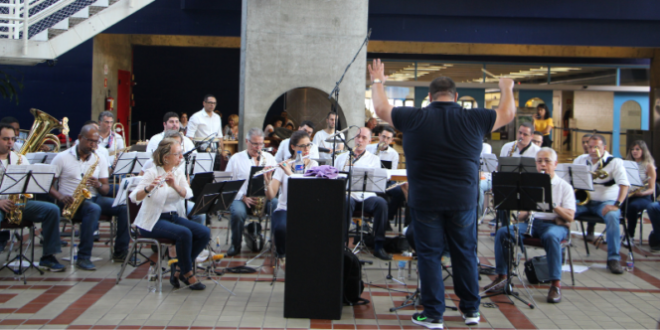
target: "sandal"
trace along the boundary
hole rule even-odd
[[[194,276],[196,276],[194,274],[187,277],[185,277],[181,272],[178,279],[182,281],[182,282],[192,290],[203,290],[207,287],[206,286],[198,280],[197,282],[191,285],[188,280]]]

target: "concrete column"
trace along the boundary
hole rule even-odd
[[[267,112],[274,101],[282,94],[294,88],[303,87],[312,87],[328,93],[333,89],[336,82],[361,45],[367,33],[368,0],[303,1],[299,0],[242,0],[241,63],[239,113],[241,125],[239,129],[240,142],[244,143],[244,133],[253,127],[261,127]],[[366,53],[366,47],[360,53],[341,84],[339,102],[349,125],[364,125]]]
[[[658,142],[658,138],[660,135],[660,50],[655,50],[654,56],[651,60],[650,76],[649,113],[649,129],[651,132],[653,139],[652,145],[650,146],[652,154],[657,163],[660,158],[660,142]]]

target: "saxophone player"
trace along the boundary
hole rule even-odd
[[[247,196],[247,189],[250,177],[251,166],[276,166],[277,164],[273,156],[266,152],[260,152],[264,146],[264,135],[262,130],[258,128],[253,128],[248,131],[246,138],[246,143],[247,149],[232,156],[227,164],[226,171],[232,173],[232,180],[245,180],[230,207],[231,216],[230,223],[232,235],[231,240],[231,246],[227,252],[227,256],[233,256],[241,252],[242,236],[245,221],[248,215],[248,210],[256,203],[255,199]]]
[[[518,133],[518,141],[509,142],[502,146],[500,154],[500,157],[526,157],[535,158],[537,152],[539,151],[540,147],[532,143],[533,134],[534,130],[533,124],[528,122],[524,122],[519,126]]]
[[[80,184],[86,185],[93,197],[84,201],[74,216],[74,219],[81,219],[82,223],[80,227],[80,244],[76,266],[84,270],[96,270],[90,259],[94,240],[93,234],[101,214],[117,217],[117,236],[115,242],[113,260],[122,262],[127,257],[129,238],[126,206],[112,207],[113,199],[105,196],[110,188],[108,182],[108,170],[107,161],[104,157],[100,157],[93,151],[98,147],[99,137],[99,130],[93,125],[84,125],[78,137],[79,143],[74,147],[60,153],[54,158],[52,163],[55,167],[55,180],[50,190],[50,195],[57,200],[58,204],[61,208],[72,203],[77,196],[71,196]],[[81,179],[98,160],[98,163],[88,182],[81,182]]]
[[[561,267],[562,255],[560,243],[570,234],[570,226],[574,219],[576,205],[573,189],[568,183],[555,174],[557,163],[557,153],[548,146],[540,149],[536,156],[536,167],[539,174],[543,171],[549,175],[551,179],[552,190],[553,212],[537,212],[534,216],[532,235],[536,238],[540,238],[543,244],[547,254],[548,269],[550,274],[551,283],[546,302],[558,304],[561,300]],[[499,291],[506,285],[507,264],[503,247],[506,239],[511,239],[510,233],[514,233],[513,224],[510,228],[502,227],[497,231],[495,242],[496,269],[498,276],[491,284],[485,286],[484,290]],[[528,222],[516,224],[520,236],[518,241],[522,243],[523,235],[528,229]],[[526,212],[521,212],[520,216],[524,219],[530,215]]]
[[[61,252],[61,246],[59,226],[60,216],[59,210],[56,205],[50,203],[32,200],[28,200],[23,211],[23,216],[33,222],[37,223],[41,223],[43,239],[43,250],[39,265],[40,268],[55,272],[64,271],[65,266],[59,263],[55,255]],[[9,165],[16,165],[21,157],[21,165],[28,165],[29,163],[26,157],[11,151],[15,145],[16,137],[15,132],[12,126],[4,123],[0,123],[0,176]],[[7,195],[0,195],[0,221],[4,220],[6,214],[16,207]]]
[[[587,165],[590,171],[602,170],[608,173],[608,177],[594,179],[594,189],[590,194],[590,201],[585,205],[578,205],[576,209],[576,218],[588,214],[602,218],[606,225],[607,248],[608,254],[607,268],[614,274],[622,274],[623,270],[620,264],[620,224],[619,219],[621,215],[620,207],[627,195],[630,184],[622,160],[614,157],[606,151],[606,140],[602,135],[594,134],[589,138],[588,145],[589,157],[585,159],[580,157],[574,159],[574,164]],[[591,223],[590,229],[593,236],[593,223]]]

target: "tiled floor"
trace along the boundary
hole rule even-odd
[[[413,306],[391,313],[390,308],[401,304],[416,287],[415,265],[410,278],[405,271],[405,286],[386,280],[387,263],[365,255],[360,258],[374,259],[374,264],[366,266],[363,273],[366,286],[363,296],[372,302],[367,306],[344,307],[340,321],[283,318],[284,283],[282,279],[285,275],[283,271],[278,272],[278,280],[271,286],[272,270],[266,258],[259,258],[249,264],[254,267],[264,266],[256,274],[227,274],[215,279],[234,292],[234,297],[210,280],[204,280],[208,290],[197,292],[186,289],[174,290],[165,278],[162,293],[149,292],[153,283],[147,280],[148,265],[137,269],[129,267],[120,285],[115,285],[115,277],[121,265],[108,261],[108,247],[102,243],[96,243],[93,255],[103,259],[96,262],[98,270],[91,272],[68,269],[65,273],[48,273],[42,275],[30,270],[27,286],[13,277],[9,270],[2,270],[0,281],[0,328],[141,329],[271,329],[298,328],[333,329],[395,329],[420,328],[410,322],[410,317],[416,310]],[[516,289],[528,301],[533,296],[535,308],[531,309],[518,302],[511,306],[503,296],[482,300],[483,304],[493,302],[494,306],[481,308],[482,319],[477,328],[541,328],[545,329],[558,328],[660,328],[660,254],[650,254],[647,244],[635,248],[635,268],[622,275],[611,275],[604,267],[606,255],[605,246],[598,249],[591,245],[591,256],[586,256],[582,239],[574,235],[574,265],[589,266],[589,270],[575,275],[576,286],[570,286],[570,273],[563,273],[563,302],[555,305],[545,303],[548,285],[527,286],[527,290],[515,279]],[[488,225],[484,224],[479,227],[479,254],[483,264],[494,264],[493,242]],[[444,317],[446,328],[466,328],[459,312],[447,311]],[[240,265],[255,255],[245,252],[240,257],[222,260],[221,267]],[[225,241],[227,220],[213,221],[213,234]],[[448,306],[458,305],[452,289],[452,279],[446,279]],[[491,277],[482,276],[481,286],[490,283]],[[646,222],[644,232],[650,232],[650,225]],[[531,255],[541,254],[543,250],[534,250]],[[627,250],[623,249],[621,257],[625,260]],[[38,245],[35,253],[42,253]]]

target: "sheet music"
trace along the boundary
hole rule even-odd
[[[48,193],[55,175],[55,166],[42,164],[34,164],[30,165],[9,165],[6,171],[2,177],[2,181],[0,184],[0,194],[13,194],[24,193],[39,194]]]
[[[572,184],[575,189],[581,189],[593,191],[593,179],[591,174],[587,165],[579,165],[571,164],[565,163],[567,164],[558,164],[555,170],[555,174],[570,184],[571,184],[571,177],[569,169],[570,167],[572,170]]]
[[[214,178],[213,183],[214,183],[233,180],[232,179],[232,172],[214,171]]]
[[[481,157],[482,163],[480,169],[483,172],[487,172],[491,173],[496,171],[498,166],[498,160],[496,155],[494,154],[482,154]]]
[[[351,192],[362,192],[364,188],[365,172],[367,175],[366,192],[385,192],[388,175],[387,170],[380,168],[359,168],[355,167],[357,168],[353,168],[352,177],[352,181]]]
[[[216,153],[197,153],[194,162],[193,175],[199,173],[206,173],[213,172],[213,166],[215,161]]]
[[[152,158],[152,152],[137,152],[136,157],[136,161],[132,171],[133,174],[137,174],[141,172],[144,165],[148,160]]]
[[[639,168],[637,163],[633,161],[627,160],[623,160],[623,164],[625,169],[628,180],[632,186],[640,187],[644,187],[644,182],[641,181],[640,172],[641,171]]]
[[[136,177],[130,177],[122,179],[117,192],[112,206],[114,207],[124,205],[126,205],[128,188],[134,186],[138,184],[142,178],[140,175]]]
[[[132,151],[134,152],[125,152],[119,156],[119,158],[117,161],[113,175],[118,175],[131,174],[135,163],[138,152]]]
[[[29,153],[25,155],[28,160],[30,164],[36,164],[40,163],[45,164],[50,164],[57,154],[58,153],[46,152],[37,152],[33,153]]]

